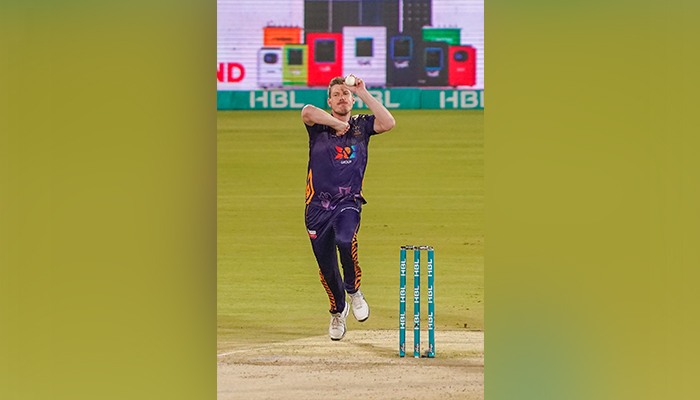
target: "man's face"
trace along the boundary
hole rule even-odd
[[[332,85],[331,90],[330,97],[328,100],[328,104],[335,114],[340,115],[346,115],[351,111],[355,101],[353,94],[342,84]]]

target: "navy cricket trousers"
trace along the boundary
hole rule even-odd
[[[306,227],[309,234],[314,254],[318,263],[321,281],[329,297],[331,313],[341,312],[345,306],[345,293],[354,293],[360,288],[361,272],[357,255],[357,234],[360,224],[361,205],[359,201],[341,202],[335,209],[329,210],[307,205],[305,219]],[[342,266],[342,276],[338,263],[338,253],[340,257],[340,262]]]

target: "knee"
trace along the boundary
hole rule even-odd
[[[349,250],[352,248],[354,240],[354,236],[350,235],[340,235],[336,236],[336,242],[337,246],[343,250]]]

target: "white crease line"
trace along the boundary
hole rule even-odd
[[[274,347],[275,346],[270,346],[266,347],[250,349],[247,349],[235,351],[219,354],[218,353],[217,357],[220,357],[237,353],[252,351],[267,349]]]
[[[292,342],[309,340],[314,339],[321,337],[325,337],[325,335],[319,335],[321,336],[316,336],[299,339],[295,339],[287,341],[276,343],[270,346],[260,348],[246,349],[235,351],[219,354],[218,353],[217,357],[220,357],[237,353],[252,351],[268,349],[272,348]]]

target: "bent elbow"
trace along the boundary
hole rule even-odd
[[[396,123],[394,118],[392,117],[389,123],[386,128],[387,131],[392,129],[394,128]]]
[[[308,104],[304,106],[301,111],[301,115],[302,119],[306,119],[306,118],[311,110],[310,107],[312,106]]]
[[[304,123],[308,125],[312,125],[311,118],[311,116],[313,112],[313,106],[309,104],[308,104],[302,108],[301,113],[301,117]]]
[[[383,132],[386,132],[394,128],[395,124],[395,121],[393,117],[392,118],[386,121],[382,122],[380,126],[380,130]]]

